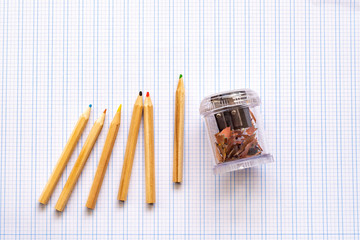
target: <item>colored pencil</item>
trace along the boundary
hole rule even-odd
[[[154,143],[154,138],[153,115],[153,105],[148,91],[144,103],[144,132],[145,154],[145,171],[146,193],[146,203],[156,203],[155,182],[155,166]]]
[[[105,120],[106,108],[101,115],[95,122],[86,140],[78,157],[68,178],[57,202],[54,208],[58,211],[63,211],[69,199],[72,192],[81,173],[90,154],[102,129]]]
[[[140,91],[133,108],[132,118],[131,120],[127,143],[125,153],[122,171],[119,189],[118,195],[117,199],[121,201],[126,201],[128,190],[134,158],[137,141],[140,124],[142,116],[143,104],[142,96],[142,92]]]
[[[180,75],[178,84],[176,92],[175,103],[175,112],[174,135],[174,142],[173,165],[173,182],[178,183],[182,182],[183,174],[183,153],[184,131],[184,124],[185,102],[185,91],[184,86],[183,79],[182,75]]]
[[[38,200],[42,204],[47,204],[60,178],[73,152],[77,143],[81,136],[89,119],[92,105],[90,104],[87,108],[82,114],[78,120],[71,134],[55,167],[45,187],[44,188],[42,193]]]
[[[96,204],[103,180],[107,169],[110,158],[115,142],[118,132],[120,126],[121,116],[121,105],[120,105],[110,125],[108,132],[103,149],[99,162],[90,192],[87,200],[86,207],[90,209],[94,209]]]

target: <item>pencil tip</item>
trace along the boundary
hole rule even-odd
[[[122,107],[122,104],[120,104],[120,106],[118,108],[117,112],[120,112]]]
[[[179,79],[183,78],[182,77],[182,74],[180,74]]]
[[[146,97],[149,97],[149,92],[147,92]]]
[[[103,112],[105,114],[107,110],[106,108]]]
[[[142,96],[142,91],[139,91],[139,96]]]
[[[92,104],[89,104],[90,109],[92,106]]]

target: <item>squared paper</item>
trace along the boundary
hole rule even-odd
[[[359,32],[360,18],[356,0],[347,6],[336,1],[331,6],[325,1],[282,1],[278,0],[240,1],[162,1],[158,0],[120,1],[20,1],[0,0],[0,64],[1,68],[0,101],[0,239],[250,239],[359,239],[359,168],[360,74],[359,70],[360,42]],[[198,110],[201,98],[213,93],[237,88],[251,88],[258,93],[262,101],[261,109],[271,151],[275,159],[275,163],[260,167],[218,176],[212,174],[212,154],[205,135],[205,126],[200,117]],[[143,128],[141,124],[127,200],[123,205],[116,200],[133,103],[139,90],[150,92],[154,106],[154,112],[157,203],[152,207],[145,204],[144,151]],[[108,109],[105,125],[63,213],[56,212],[54,206],[92,125],[104,108]],[[93,104],[90,120],[47,206],[41,206],[37,201],[80,114],[88,104]],[[174,106],[175,91],[179,74],[183,74],[186,92],[184,159],[184,182],[175,186],[172,181]],[[85,205],[110,123],[119,103],[123,103],[121,125],[95,210],[88,211]]]

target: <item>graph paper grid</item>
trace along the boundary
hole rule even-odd
[[[106,0],[50,1],[0,0],[0,7],[0,125],[0,239],[316,239],[360,239],[359,223],[360,139],[360,14],[358,1],[298,0],[230,0],[220,1]],[[212,154],[205,135],[205,128],[198,111],[200,100],[209,94],[237,88],[250,88],[257,91],[262,101],[261,110],[270,148],[275,160],[273,164],[219,176],[212,175]],[[116,201],[133,104],[139,90],[150,92],[154,106],[154,112],[157,203],[153,206],[145,204],[144,151],[143,124],[140,129],[127,200],[124,204]],[[93,104],[90,120],[48,204],[42,207],[37,201],[80,114],[88,104]],[[108,111],[104,127],[63,213],[56,212],[54,206],[93,123],[106,107]],[[180,186],[172,183],[173,130],[174,124],[174,98],[179,74],[183,74],[186,92],[184,160],[184,181]],[[95,210],[90,212],[85,205],[110,123],[120,103],[123,103],[121,125]]]

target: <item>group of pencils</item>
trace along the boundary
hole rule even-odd
[[[140,91],[134,105],[133,110],[125,153],[119,189],[117,199],[121,201],[126,201],[130,180],[132,168],[136,147],[139,129],[143,111],[144,109],[144,128],[145,150],[145,171],[146,193],[146,203],[155,203],[155,184],[154,141],[153,118],[153,105],[150,98],[149,93],[146,94],[145,102],[143,106],[142,92]]]
[[[148,91],[143,105],[142,91],[140,91],[134,105],[128,136],[117,199],[121,201],[126,201],[134,158],[140,125],[143,112],[144,112],[144,131],[145,153],[145,172],[146,194],[146,203],[152,204],[156,202],[155,185],[155,165],[154,142],[153,105]],[[104,125],[106,109],[95,122],[83,146],[66,182],[55,207],[56,211],[63,211],[78,180],[90,154]],[[74,128],[52,173],[39,199],[39,203],[47,204],[82,134],[89,119],[92,105],[89,106],[80,117]],[[121,115],[121,105],[120,105],[110,125],[103,149],[94,178],[86,204],[86,208],[94,209],[107,168],[120,125]],[[184,106],[185,100],[184,83],[180,74],[178,87],[176,92],[175,107],[174,153],[173,182],[182,182],[183,155]]]

